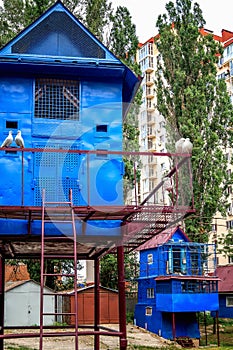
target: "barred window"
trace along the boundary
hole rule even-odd
[[[35,118],[57,119],[64,120],[79,120],[79,110],[80,106],[79,99],[79,82],[77,81],[56,79],[37,79],[35,85]]]
[[[147,262],[148,264],[152,264],[153,262],[153,254],[148,254],[147,257]]]
[[[147,288],[147,298],[154,298],[154,288]]]

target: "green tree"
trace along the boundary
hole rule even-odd
[[[102,286],[113,289],[118,289],[117,259],[117,255],[115,254],[108,254],[103,257],[100,261],[100,281]],[[125,270],[125,280],[129,282],[129,287],[133,289],[135,287],[136,279],[138,276],[138,272],[139,264],[137,256],[137,253],[132,252],[134,253],[127,254],[126,253],[124,262]]]
[[[225,147],[229,146],[232,135],[230,131],[233,119],[233,110],[224,80],[215,79],[217,73],[216,66],[219,55],[223,52],[219,43],[215,41],[212,35],[203,35],[200,30],[204,26],[205,22],[199,5],[191,0],[176,0],[176,4],[170,1],[166,6],[167,13],[159,16],[156,24],[159,30],[159,37],[156,42],[160,55],[156,77],[157,109],[164,117],[167,124],[174,133],[169,133],[170,141],[175,142],[175,135],[182,137],[189,137],[193,144],[192,163],[194,199],[196,215],[186,220],[186,232],[198,240],[206,240],[213,217],[217,211],[224,213],[226,206],[226,196],[224,190],[228,182],[226,160],[224,153]]]
[[[85,11],[84,22],[89,30],[102,42],[106,43],[107,45],[108,39],[109,28],[111,27],[111,19],[113,11],[112,8],[112,3],[107,0],[84,0],[85,4]]]
[[[6,264],[12,265],[16,266],[21,263],[27,265],[27,269],[31,279],[39,283],[41,282],[41,265],[39,259],[7,259]],[[63,273],[72,274],[74,270],[74,265],[73,260],[46,259],[45,262],[45,269],[46,273],[56,274],[62,271]],[[60,280],[56,275],[53,276],[49,276],[45,277],[44,284],[48,287],[55,290],[64,290],[74,288],[74,277],[67,277]],[[78,272],[82,269],[82,265],[78,262],[77,267]]]
[[[129,11],[126,7],[118,6],[115,13],[112,17],[112,22],[111,37],[110,48],[114,54],[122,60],[129,64],[130,63],[135,63],[135,58],[138,47],[138,38],[136,34],[136,26],[132,22],[132,18]]]
[[[139,75],[141,74],[140,68],[136,61],[136,55],[139,43],[136,33],[136,26],[132,22],[132,18],[129,11],[126,7],[118,6],[115,13],[112,17],[112,26],[109,46],[112,52],[136,74]],[[123,124],[123,148],[125,151],[132,152],[139,151],[139,140],[138,117],[140,107],[142,100],[142,90],[139,88],[133,103],[129,109]],[[132,189],[135,184],[135,180],[139,182],[140,176],[140,161],[138,156],[130,156],[124,157],[125,171],[125,198],[129,189]],[[135,174],[135,164],[137,165]]]

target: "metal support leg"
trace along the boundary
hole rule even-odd
[[[95,331],[99,331],[100,317],[100,284],[99,265],[99,261],[98,257],[95,261],[94,269],[95,285],[95,292],[94,296],[95,302],[94,327]],[[94,339],[95,346],[94,348],[95,350],[99,350],[100,348],[100,338],[99,334],[95,334]]]
[[[117,248],[117,253],[118,273],[118,281],[119,301],[119,323],[120,321],[119,329],[122,334],[120,338],[120,350],[126,350],[127,348],[127,340],[126,319],[126,305],[125,288],[124,267],[124,251],[122,246],[121,246]]]
[[[172,312],[172,332],[174,342],[176,338],[176,325],[175,318],[175,314],[176,313]]]
[[[0,334],[3,335],[4,333],[4,292],[5,274],[5,260],[4,258],[0,256]],[[2,337],[0,340],[0,350],[3,350],[4,348],[4,340]]]
[[[217,330],[217,342],[219,348],[220,346],[220,342],[219,327],[219,314],[217,310],[216,312],[216,324],[217,328],[216,326]]]

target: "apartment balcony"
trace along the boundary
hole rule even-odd
[[[148,73],[147,73],[145,77],[145,82],[147,86],[150,86],[154,84],[154,78],[152,74]]]
[[[157,179],[158,178],[158,174],[156,170],[154,169],[149,169],[149,178],[152,179]]]
[[[154,116],[149,114],[147,117],[147,124],[150,125],[154,125],[156,123],[155,118]]]
[[[151,156],[148,157],[148,164],[151,165],[157,165],[157,160],[156,156],[151,155]]]
[[[150,99],[154,98],[155,93],[154,95],[154,89],[150,87],[147,87],[146,90],[146,98]]]
[[[155,111],[156,105],[155,107],[155,103],[152,103],[152,101],[148,99],[147,102],[146,106],[147,110],[147,111],[151,112]]]

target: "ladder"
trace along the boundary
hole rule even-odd
[[[72,200],[72,190],[69,191],[69,201],[59,202],[45,200],[45,188],[42,191],[42,209],[41,232],[41,274],[40,297],[40,334],[39,350],[43,350],[43,337],[48,336],[55,336],[59,334],[55,332],[52,333],[44,332],[45,327],[44,324],[44,318],[50,315],[59,316],[73,316],[75,323],[75,333],[71,334],[75,336],[75,350],[78,350],[78,307],[77,284],[77,243],[75,222],[75,218]],[[46,293],[44,290],[45,280],[47,276],[66,277],[72,277],[74,280],[74,312],[45,312],[44,307],[46,296],[56,295],[56,296],[60,295],[63,297],[66,293]],[[68,274],[60,271],[51,273],[47,273],[45,270],[46,265],[45,263],[46,259],[58,259],[60,258],[73,260],[74,268],[74,272]],[[64,256],[57,254],[53,254],[46,251],[46,243],[49,242],[54,241],[54,239],[62,245],[62,241],[73,240],[73,247],[72,251],[69,255]],[[54,236],[50,237],[45,234],[45,228],[47,223],[60,224],[58,225],[67,224],[71,225],[71,233],[67,236]],[[59,208],[63,212],[62,208],[64,208],[64,214],[62,218],[58,215],[56,209]]]

